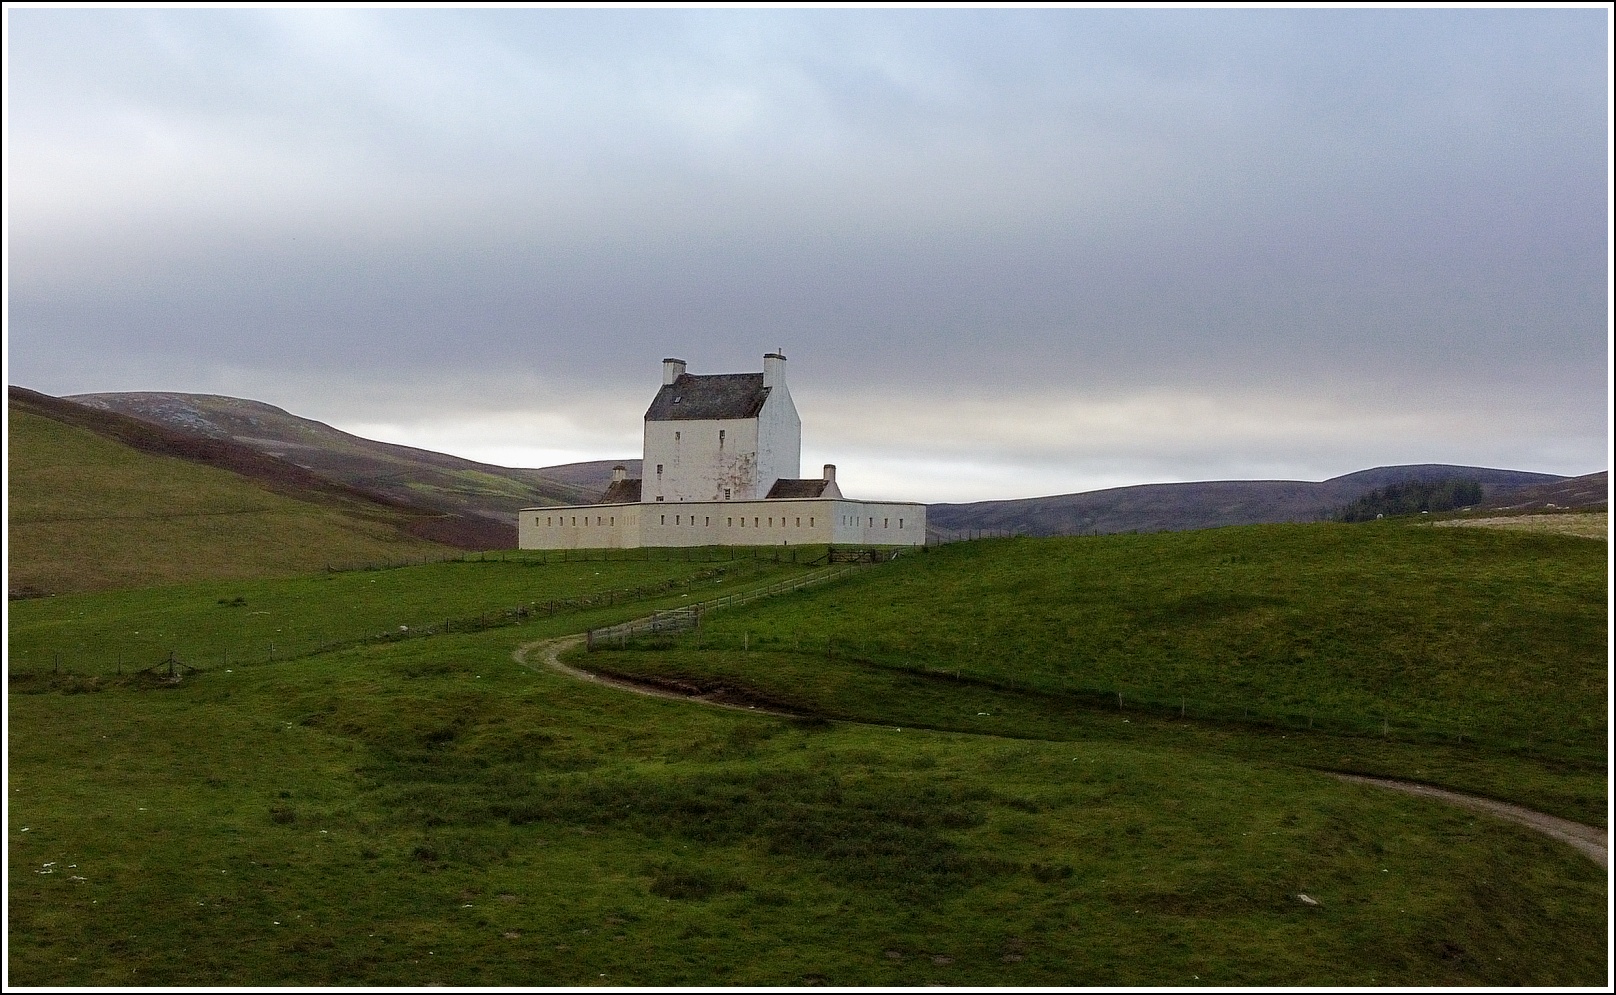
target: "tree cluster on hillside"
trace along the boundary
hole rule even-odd
[[[1482,495],[1482,486],[1474,480],[1449,479],[1429,482],[1408,481],[1373,490],[1340,509],[1335,518],[1340,521],[1351,522],[1369,521],[1381,516],[1405,515],[1423,512],[1443,512],[1472,506],[1480,502]]]

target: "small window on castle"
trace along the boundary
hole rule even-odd
[[[734,527],[734,520],[732,516],[727,519],[727,527]]]
[[[615,526],[615,516],[609,516],[608,526]]]
[[[725,488],[723,492],[725,500],[731,500],[731,488]]]
[[[681,516],[677,515],[676,516],[676,525],[681,524],[680,520]]]
[[[744,516],[742,516],[740,522],[740,527],[744,528],[745,527],[745,523]]]
[[[901,531],[904,527],[904,519],[900,517],[899,522],[899,527]]]
[[[666,518],[665,514],[660,516],[660,524],[665,525],[666,523]]]
[[[795,520],[795,526],[801,528],[801,521],[799,516]]]
[[[754,516],[754,528],[759,527],[759,518]]]
[[[659,494],[656,498],[656,502],[660,502],[664,501],[664,497],[660,495]]]
[[[890,520],[884,517],[883,522],[883,529],[890,528],[889,522]]]
[[[546,526],[553,526],[553,517],[546,517]]]
[[[814,527],[814,518],[810,516],[810,528]]]
[[[681,433],[677,430],[675,433],[675,441],[680,441],[681,437]]]
[[[571,516],[571,525],[576,527],[577,523],[577,519],[576,516]]]
[[[721,444],[725,441],[726,435],[726,430],[719,430],[719,440]]]
[[[656,467],[656,472],[659,476],[663,474],[663,465],[659,463]]]
[[[769,519],[769,527],[773,528],[773,519],[771,516]]]
[[[704,527],[710,527],[711,522],[710,517],[704,516]]]

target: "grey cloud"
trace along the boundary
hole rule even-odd
[[[59,392],[104,389],[133,369],[182,370],[199,382],[255,371],[266,386],[330,372],[381,383],[521,367],[556,383],[623,384],[671,352],[748,369],[760,349],[780,346],[829,382],[912,395],[1006,398],[1030,390],[1223,392],[1232,395],[1297,384],[1346,396],[1370,383],[1416,398],[1433,381],[1461,396],[1554,389],[1576,398],[1585,422],[1603,410],[1608,359],[1605,11],[343,11],[12,10],[11,339],[13,381]]]

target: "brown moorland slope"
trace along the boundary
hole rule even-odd
[[[67,399],[88,407],[117,412],[193,436],[230,441],[306,468],[331,480],[414,505],[461,516],[489,519],[510,527],[514,543],[516,515],[524,507],[592,503],[604,490],[616,461],[598,461],[540,469],[517,469],[482,463],[442,453],[363,438],[263,402],[217,395],[162,392],[77,394]],[[639,461],[635,460],[630,472],[637,472]]]
[[[1172,531],[1242,525],[1321,521],[1351,501],[1376,488],[1411,480],[1471,479],[1480,482],[1488,499],[1504,500],[1523,486],[1555,486],[1566,479],[1555,475],[1455,465],[1425,464],[1373,468],[1321,481],[1219,481],[1138,485],[1081,493],[1014,500],[932,505],[928,507],[928,526],[940,531],[992,530],[1038,536]]]

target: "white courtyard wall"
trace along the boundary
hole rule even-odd
[[[854,545],[922,545],[925,540],[925,505],[905,502],[864,502],[835,499],[780,499],[765,501],[695,501],[526,509],[521,514],[521,549],[615,548],[636,546],[791,545],[832,543]]]
[[[640,546],[640,532],[643,509],[649,506],[637,503],[523,509],[519,514],[519,549],[567,549],[628,548]]]

